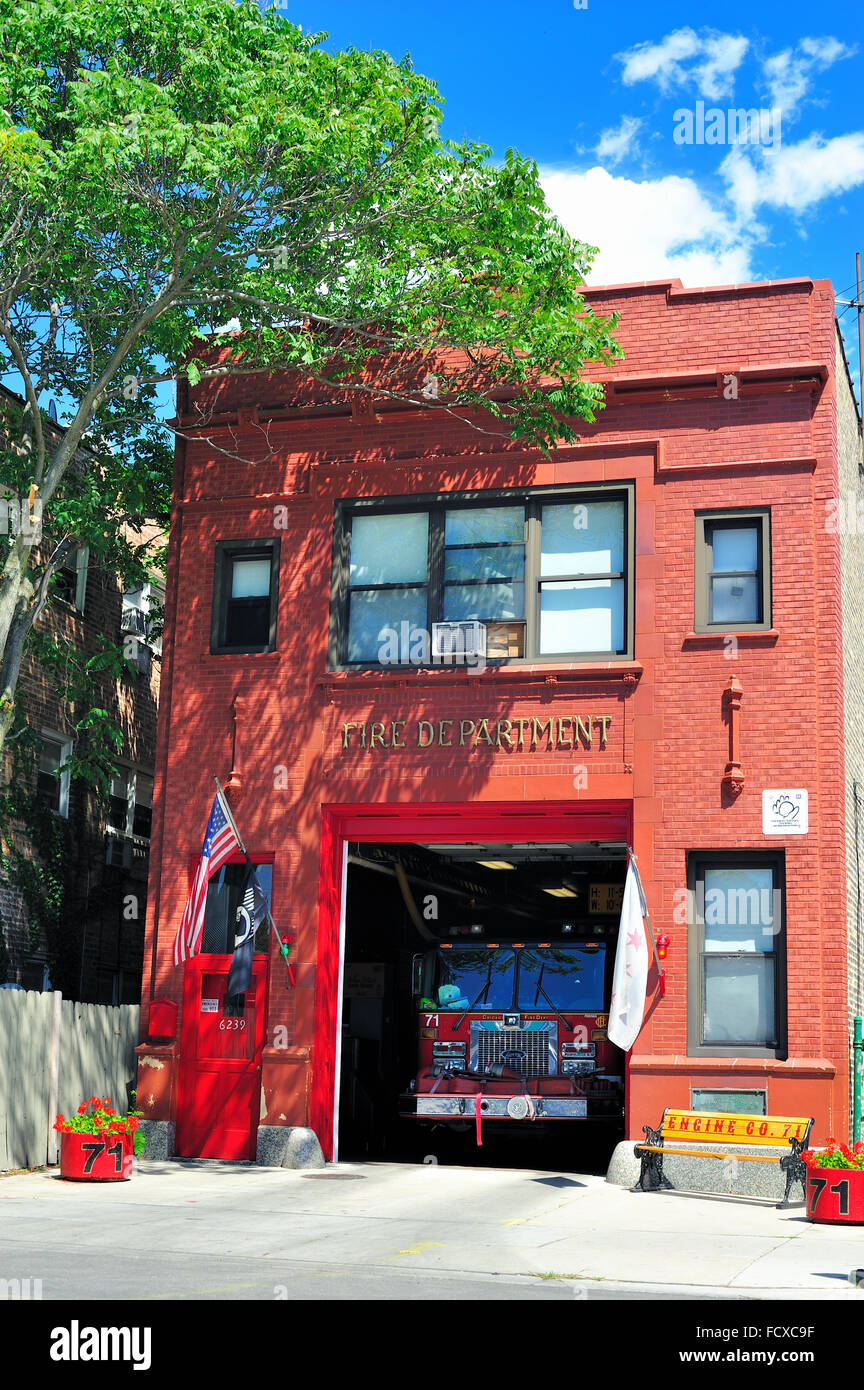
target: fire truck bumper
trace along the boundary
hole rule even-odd
[[[516,1096],[484,1096],[481,1102],[482,1119],[525,1120],[563,1120],[589,1117],[588,1099],[584,1097],[551,1097],[537,1096],[525,1097],[520,1094]],[[445,1120],[474,1119],[476,1112],[475,1095],[433,1095],[413,1094],[400,1097],[400,1116],[408,1118]]]

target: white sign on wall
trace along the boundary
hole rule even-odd
[[[806,834],[808,830],[808,792],[804,789],[784,789],[762,790],[762,832],[767,835],[790,834]]]

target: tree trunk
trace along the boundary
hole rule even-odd
[[[21,667],[25,638],[31,625],[30,602],[32,598],[32,585],[26,576],[17,588],[17,597],[7,635],[0,670],[0,768],[2,768],[6,741],[14,720],[15,710],[15,698]]]

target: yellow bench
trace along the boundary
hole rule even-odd
[[[648,1191],[674,1187],[663,1171],[663,1156],[671,1154],[708,1159],[767,1162],[774,1156],[741,1153],[731,1146],[778,1146],[789,1142],[790,1152],[779,1159],[780,1165],[786,1176],[785,1194],[777,1208],[791,1206],[790,1193],[793,1182],[799,1181],[806,1192],[806,1167],[799,1155],[806,1148],[814,1121],[812,1117],[761,1116],[748,1114],[701,1112],[667,1107],[656,1130],[644,1124],[645,1141],[634,1146],[634,1151],[641,1161],[640,1176],[632,1191]],[[679,1144],[711,1145],[708,1149],[674,1147],[675,1139]]]

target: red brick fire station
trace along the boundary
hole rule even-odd
[[[480,1075],[486,1121],[548,1129],[563,1119],[607,1128],[609,1148],[672,1106],[816,1117],[813,1142],[848,1134],[850,1016],[861,1009],[857,803],[864,766],[864,579],[860,429],[828,282],[805,279],[685,290],[677,280],[586,289],[597,313],[619,312],[624,360],[604,372],[607,407],[551,458],[436,411],[380,402],[369,412],[285,377],[239,377],[180,393],[137,1101],[178,1155],[260,1159],[283,1134],[312,1129],[326,1157],[402,1153],[400,1136],[424,1124],[473,1134]],[[279,930],[257,936],[252,984],[239,1015],[223,1009],[243,863],[239,853],[210,884],[202,954],[175,967],[173,949],[214,793],[219,777]],[[665,937],[662,972],[651,966],[643,1028],[626,1058],[605,1037],[627,847],[638,861],[655,939]]]

